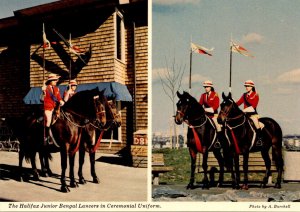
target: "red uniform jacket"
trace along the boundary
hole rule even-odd
[[[258,93],[257,93],[253,91],[253,92],[250,93],[250,96],[247,92],[242,95],[240,99],[236,102],[238,106],[239,106],[244,103],[244,108],[246,108],[252,106],[255,110],[257,106],[259,101],[259,97]]]
[[[44,98],[44,109],[46,110],[50,110],[54,109],[57,103],[59,104],[60,100],[62,99],[60,95],[59,88],[56,86],[54,86],[48,85],[45,90],[46,94]],[[53,86],[53,91],[52,89]]]
[[[199,103],[205,107],[206,108],[212,107],[214,111],[215,115],[216,114],[219,112],[217,111],[219,107],[219,97],[217,93],[213,91],[211,91],[209,96],[208,97],[207,99],[207,93],[203,93],[200,98]]]

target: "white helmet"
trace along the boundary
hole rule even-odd
[[[212,81],[208,80],[207,80],[203,82],[203,87],[212,87],[213,85]]]
[[[245,80],[244,86],[256,87],[255,86],[255,85],[253,81],[251,80],[247,80],[246,82]]]

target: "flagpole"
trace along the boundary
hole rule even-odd
[[[72,59],[72,55],[70,51],[70,48],[69,51],[70,56],[69,65],[69,83],[70,85],[71,77],[71,70],[72,66],[71,68]],[[69,39],[70,44],[71,42],[71,34],[70,32]]]
[[[45,80],[45,47],[43,43],[43,84]],[[44,22],[43,25],[43,36],[45,32]]]
[[[192,37],[191,39],[190,44],[190,66],[189,81],[189,93],[191,93],[191,82],[192,68],[192,49],[191,45],[192,41]]]
[[[230,67],[229,82],[229,92],[233,91],[231,89],[232,74],[232,44],[230,47]]]

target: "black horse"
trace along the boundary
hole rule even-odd
[[[217,134],[216,129],[213,122],[205,113],[203,108],[194,97],[192,97],[189,93],[185,92],[181,95],[178,91],[177,94],[179,100],[177,103],[177,112],[175,116],[175,123],[179,125],[185,122],[189,125],[187,136],[187,144],[189,148],[189,152],[191,157],[191,172],[190,181],[188,185],[187,184],[187,189],[194,188],[195,173],[196,161],[196,156],[198,152],[203,154],[203,159],[202,166],[204,171],[203,186],[202,188],[209,188],[210,184],[207,175],[207,164],[208,152],[212,151],[218,161],[220,169],[219,180],[219,186],[221,186],[223,182],[224,168],[224,162],[223,157],[221,153],[221,145],[222,141],[217,141]]]
[[[56,114],[53,119],[53,123],[51,126],[51,134],[53,134],[54,144],[50,145],[46,142],[44,142],[44,136],[43,115],[43,111],[40,107],[36,109],[29,115],[22,119],[11,121],[11,125],[17,134],[21,144],[19,155],[19,172],[20,180],[23,180],[23,170],[22,165],[24,157],[31,162],[33,172],[34,180],[39,180],[39,175],[35,161],[36,153],[39,153],[41,165],[41,172],[42,176],[51,176],[52,172],[49,165],[49,159],[51,159],[50,152],[60,152],[61,154],[62,175],[61,179],[62,185],[61,190],[65,192],[69,191],[65,183],[65,171],[67,167],[67,155],[69,154],[71,186],[76,188],[77,184],[74,178],[74,169],[73,171],[75,153],[79,148],[82,134],[85,128],[89,125],[101,129],[106,125],[106,119],[105,106],[107,100],[103,93],[105,92],[97,89],[77,92],[61,109],[59,114]]]
[[[264,124],[262,131],[262,145],[257,145],[255,130],[255,127],[252,120],[241,110],[239,108],[232,98],[231,93],[227,96],[222,93],[223,101],[221,104],[221,109],[218,116],[218,122],[225,126],[225,133],[229,143],[230,147],[228,154],[233,159],[235,171],[232,169],[233,188],[240,188],[239,155],[243,155],[243,162],[244,180],[243,189],[248,189],[248,161],[250,152],[256,152],[260,151],[263,159],[265,160],[266,172],[262,184],[263,188],[267,185],[268,178],[271,174],[271,160],[269,154],[270,149],[272,146],[272,158],[275,162],[278,174],[276,183],[275,184],[275,188],[281,188],[281,181],[283,169],[282,146],[282,131],[278,123],[272,119],[267,117],[261,118],[258,120]]]
[[[104,132],[115,127],[117,127],[121,126],[121,117],[118,113],[117,109],[116,108],[115,101],[111,100],[107,101],[103,101],[105,107],[106,117],[106,123],[103,127],[99,128],[94,126],[90,124],[85,127],[82,132],[82,141],[84,141],[80,143],[79,156],[79,167],[78,171],[79,181],[80,184],[85,184],[86,182],[85,178],[84,178],[82,170],[84,163],[85,156],[85,152],[89,152],[90,165],[91,175],[93,179],[93,183],[100,183],[99,179],[96,174],[95,169],[95,153],[99,146]]]

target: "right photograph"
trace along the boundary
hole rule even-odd
[[[298,11],[300,1],[292,0],[285,1],[277,0],[247,0],[243,1],[233,0],[195,0],[191,1],[177,0],[153,0],[152,9],[152,169],[152,201],[159,202],[249,202],[248,209],[280,208],[285,209],[291,207],[291,203],[300,201],[300,113],[299,85],[300,81],[300,16]],[[270,202],[270,204],[249,204],[254,202]]]

